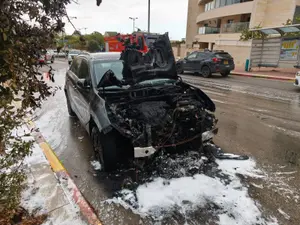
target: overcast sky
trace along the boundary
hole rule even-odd
[[[103,33],[106,31],[116,31],[122,33],[131,33],[133,28],[132,20],[129,20],[129,17],[139,17],[136,21],[136,26],[142,30],[147,30],[147,22],[148,0],[103,0],[100,7],[96,7],[96,0],[78,0],[79,5],[73,3],[68,6],[68,15],[71,17],[78,17],[72,20],[77,29],[87,27],[86,33],[90,33],[96,31]],[[169,32],[170,39],[175,40],[181,40],[181,38],[185,38],[186,31],[187,9],[188,0],[151,0],[151,32],[162,33]],[[67,23],[66,26],[66,32],[70,35],[74,30],[71,25]],[[82,33],[85,33],[85,30],[81,30]]]

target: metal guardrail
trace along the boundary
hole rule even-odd
[[[233,23],[223,24],[221,27],[221,33],[239,33],[243,31],[244,30],[249,28],[249,24],[251,23],[248,22],[236,22],[238,23]]]
[[[200,27],[199,30],[199,34],[219,34],[220,32],[220,28],[212,27]]]

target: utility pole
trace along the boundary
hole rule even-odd
[[[135,30],[135,20],[139,18],[137,17],[129,17],[129,19],[133,20],[133,33]]]
[[[152,0],[148,0],[148,33],[150,33],[150,1]]]

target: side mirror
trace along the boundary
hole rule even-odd
[[[85,89],[89,89],[90,87],[90,86],[89,82],[85,79],[80,79],[77,81],[77,85],[81,88]]]

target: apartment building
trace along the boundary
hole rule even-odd
[[[249,28],[253,28],[257,26],[268,27],[282,26],[288,19],[295,20],[295,18],[300,16],[300,0],[189,0],[188,7],[187,29],[186,36],[186,44],[187,52],[191,51],[194,46],[193,43],[197,42],[197,48],[203,49],[208,48],[208,49],[223,50],[230,52],[233,56],[235,58],[236,64],[243,65],[250,54],[251,46],[251,41],[240,41],[241,32],[245,29]]]

